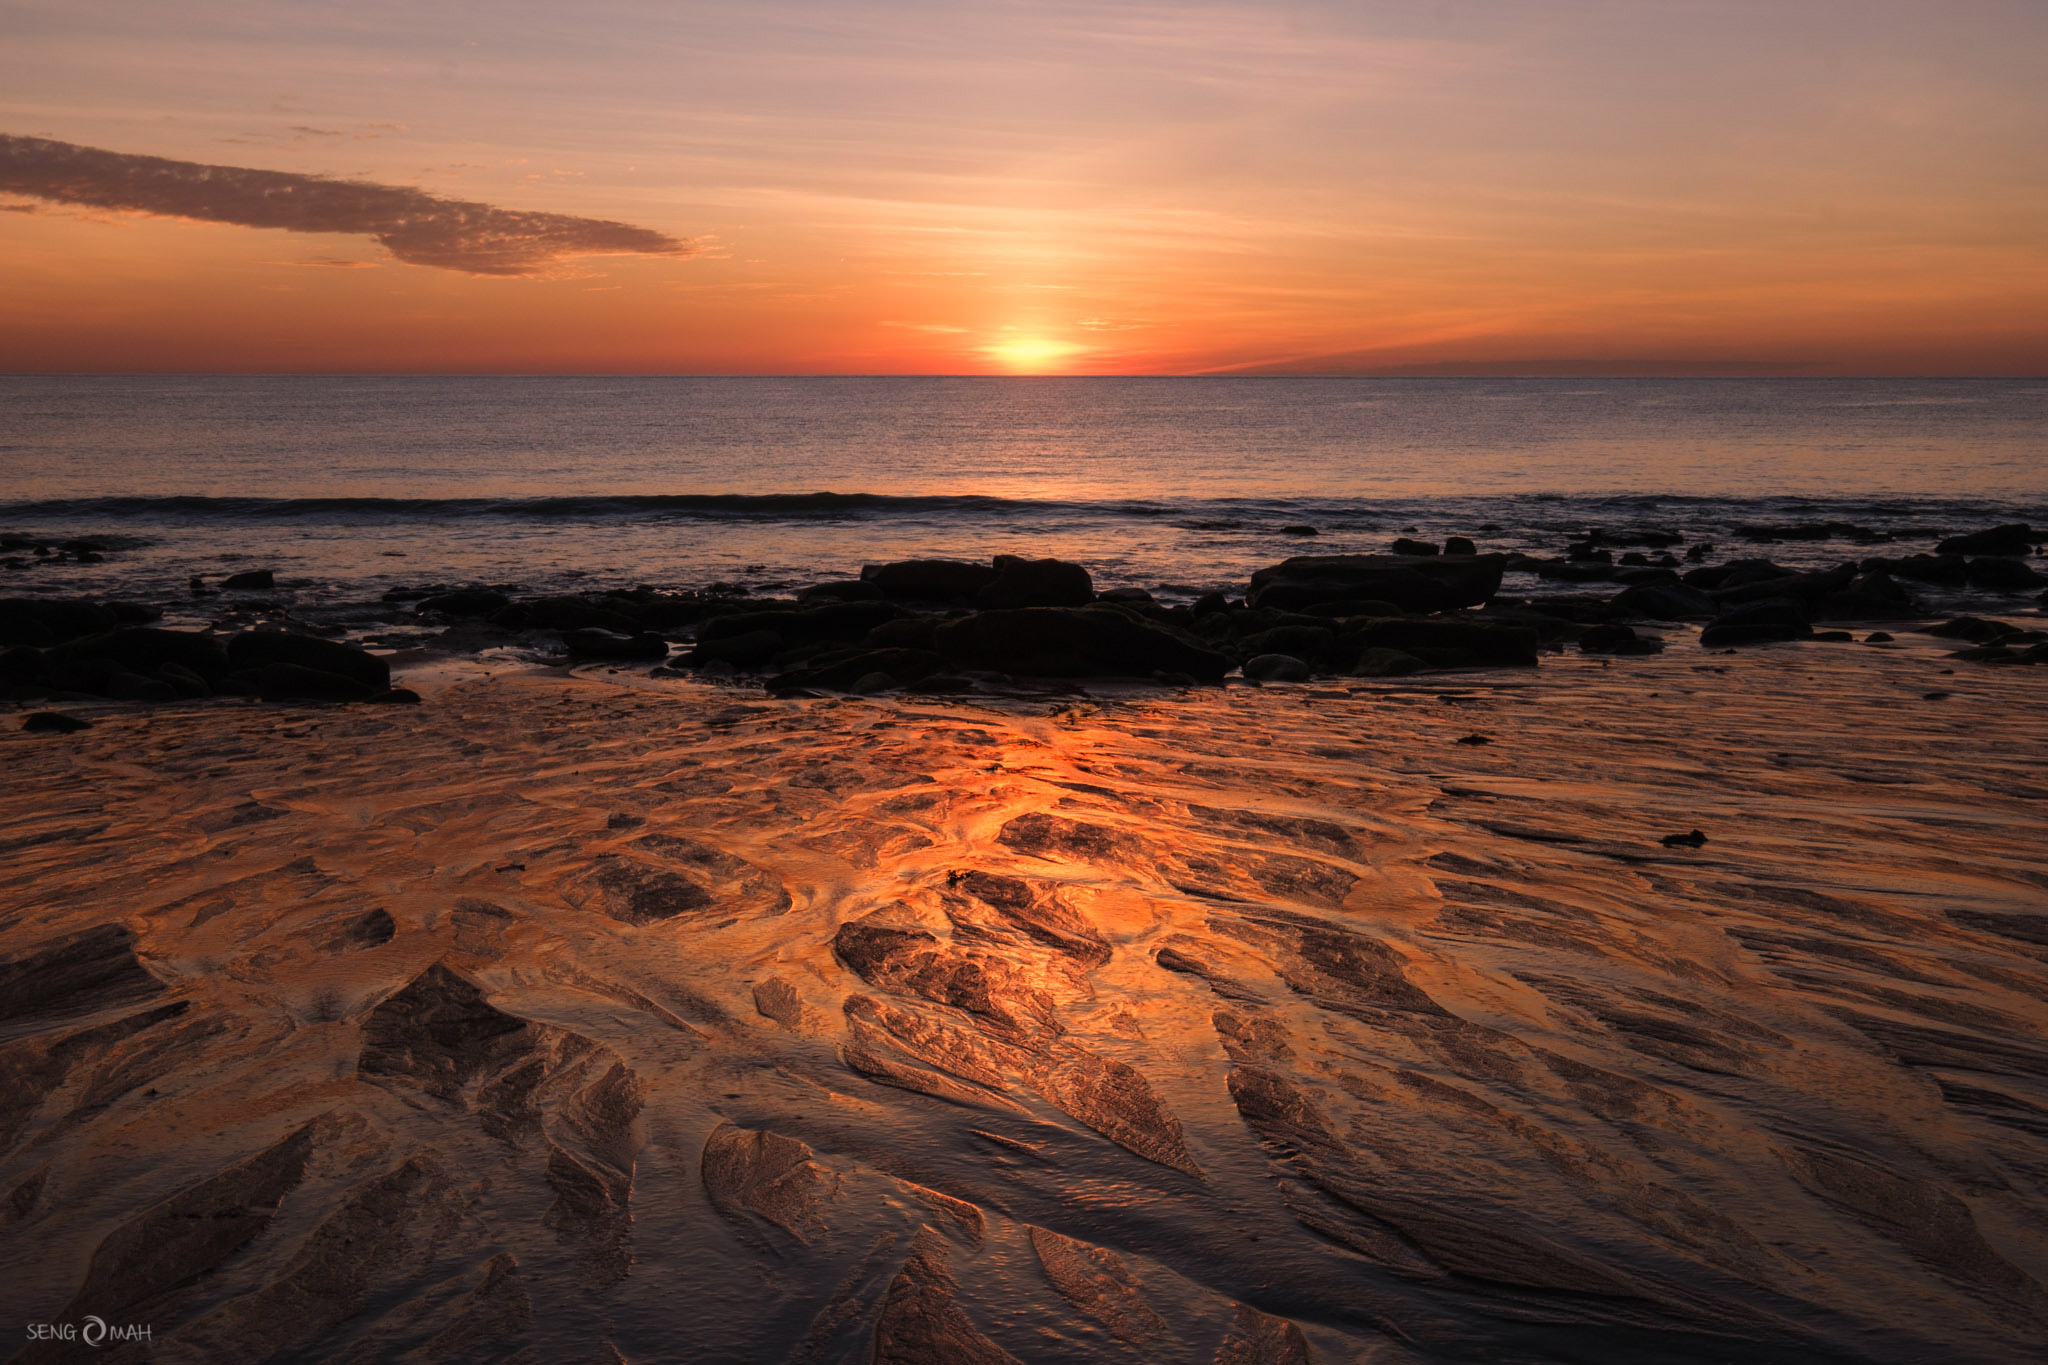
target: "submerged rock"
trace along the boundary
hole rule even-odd
[[[1628,626],[1616,624],[1593,626],[1580,636],[1578,644],[1582,653],[1600,655],[1636,656],[1654,654],[1662,651],[1665,643],[1660,639],[1639,636]]]
[[[2025,555],[2037,539],[2048,538],[2048,533],[2038,533],[2028,524],[2008,524],[1975,532],[1949,537],[1938,544],[1937,553],[1941,555],[1973,555],[2012,556]]]
[[[1764,643],[1804,640],[1812,636],[1812,630],[1799,603],[1783,598],[1765,598],[1735,607],[1708,625],[1701,635],[1701,647],[1743,646]]]

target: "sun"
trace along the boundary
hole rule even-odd
[[[1003,337],[982,347],[982,351],[1006,372],[1021,374],[1039,374],[1059,371],[1067,360],[1080,352],[1083,348],[1072,343],[1041,336],[1014,335]]]

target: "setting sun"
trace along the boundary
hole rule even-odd
[[[1084,348],[1072,343],[1037,336],[1005,337],[981,349],[1005,370],[1014,373],[1046,373],[1064,368],[1064,363],[1080,353]]]

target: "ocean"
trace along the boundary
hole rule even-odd
[[[493,582],[532,591],[728,583],[764,593],[857,573],[864,562],[915,556],[1054,555],[1087,563],[1102,587],[1141,585],[1169,598],[1234,583],[1289,554],[1383,551],[1394,536],[1470,535],[1485,548],[1559,554],[1568,537],[1594,527],[1672,529],[1691,543],[1767,543],[1754,528],[1805,522],[1845,522],[1896,542],[1883,553],[1908,554],[1955,530],[2004,521],[2048,522],[2048,380],[1167,378],[0,376],[0,533],[24,540],[92,539],[110,548],[103,563],[50,563],[11,552],[0,592],[176,596],[190,578],[266,566],[313,598],[361,598],[411,584]],[[1790,565],[1855,557],[1838,539],[1783,541],[1758,551]]]

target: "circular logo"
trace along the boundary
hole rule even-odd
[[[81,1333],[82,1340],[87,1344],[96,1347],[106,1339],[108,1332],[108,1325],[101,1319],[95,1315],[88,1316]]]

